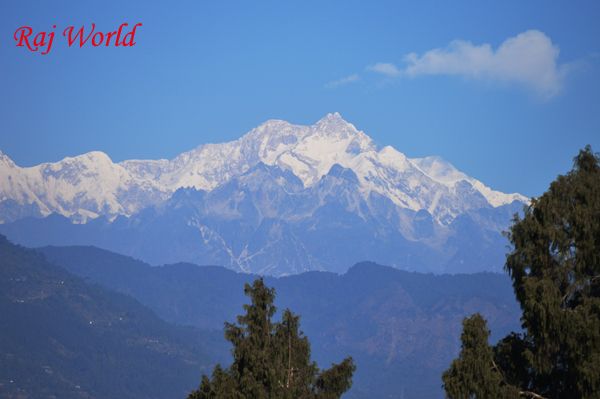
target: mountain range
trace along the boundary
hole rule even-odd
[[[237,271],[273,275],[295,274],[311,270],[343,272],[353,263],[369,260],[404,269],[438,273],[449,272],[497,271],[502,268],[506,243],[501,231],[506,230],[513,214],[519,212],[529,199],[519,194],[507,194],[495,191],[438,157],[409,158],[390,146],[379,148],[369,136],[333,112],[310,126],[295,125],[279,120],[269,120],[233,142],[202,145],[171,160],[131,160],[115,163],[104,153],[94,152],[56,162],[21,169],[4,153],[0,157],[0,231],[16,242],[30,246],[57,245],[94,245],[139,258],[153,264],[184,262],[222,265]]]
[[[244,284],[257,279],[256,275],[234,272],[224,268],[180,263],[155,267],[135,259],[93,247],[48,247],[32,249],[17,246],[0,236],[0,387],[0,397],[36,398],[43,397],[78,398],[164,398],[183,397],[198,384],[201,373],[209,373],[216,361],[226,366],[231,361],[230,348],[223,335],[223,322],[234,322],[249,299],[243,295]],[[323,368],[351,354],[358,366],[352,389],[344,397],[349,399],[384,398],[437,398],[443,396],[440,376],[458,350],[462,317],[480,311],[488,320],[495,340],[512,330],[519,330],[519,309],[513,295],[509,278],[505,275],[490,273],[436,275],[402,271],[372,263],[354,265],[343,275],[326,272],[310,272],[284,277],[265,277],[265,283],[275,289],[277,309],[289,308],[301,318],[301,328],[311,341],[313,359]]]
[[[519,331],[519,311],[508,276],[494,273],[482,273],[450,275],[436,275],[402,271],[368,262],[351,266],[343,275],[327,272],[310,272],[284,277],[265,277],[265,283],[276,290],[275,304],[280,311],[287,308],[300,315],[301,329],[310,340],[312,356],[322,368],[349,355],[355,359],[357,370],[351,391],[343,397],[350,399],[383,398],[443,398],[440,375],[458,352],[462,318],[475,312],[481,312],[489,322],[493,341],[511,331]],[[221,267],[201,266],[183,263],[154,267],[135,259],[92,247],[71,247],[44,247],[37,250],[49,261],[62,267],[86,281],[131,297],[148,307],[168,323],[191,326],[206,332],[206,336],[222,335],[223,322],[234,322],[249,299],[243,295],[243,286],[259,276],[234,272]],[[209,341],[218,362],[227,364],[231,361],[225,339]]]

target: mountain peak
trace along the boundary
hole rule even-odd
[[[84,157],[90,160],[95,161],[111,162],[112,164],[112,161],[109,155],[104,152],[96,150],[95,150],[84,154],[79,157]]]
[[[43,164],[12,177],[19,180],[21,185],[3,183],[0,175],[0,197],[12,198],[23,204],[36,203],[46,214],[54,212],[69,216],[86,211],[99,215],[132,214],[147,206],[163,201],[179,188],[188,187],[210,191],[247,172],[260,163],[288,171],[297,177],[306,188],[316,185],[327,173],[334,177],[351,177],[359,183],[361,195],[368,201],[372,193],[388,198],[400,209],[415,211],[424,209],[431,213],[435,220],[449,222],[462,212],[478,207],[482,204],[477,193],[465,194],[460,182],[466,182],[485,197],[490,206],[497,207],[518,200],[526,203],[526,198],[517,194],[506,194],[492,190],[479,181],[466,175],[439,157],[431,157],[410,159],[389,145],[379,151],[372,139],[343,118],[337,111],[327,114],[312,125],[299,125],[276,119],[268,120],[238,139],[227,143],[202,145],[169,161],[128,161],[113,163],[108,155],[99,151],[94,151],[54,163]],[[10,159],[0,152],[0,166],[5,170],[16,168]],[[85,195],[87,203],[80,200]]]
[[[284,128],[292,125],[287,121],[280,119],[268,119],[253,130],[257,130],[273,128]]]
[[[272,144],[279,143],[282,139],[284,143],[293,142],[307,133],[306,126],[294,125],[284,120],[276,119],[269,119],[250,131],[239,140],[245,141],[255,141],[268,143]]]
[[[345,137],[359,133],[355,126],[348,122],[337,112],[327,114],[312,125],[296,125],[280,119],[269,119],[250,131],[243,138],[254,140],[266,140],[273,144],[272,139],[278,143],[283,139],[285,144],[289,144],[315,134],[322,136],[329,136],[336,137],[341,136]]]
[[[4,153],[0,150],[0,164],[3,164],[10,167],[14,167],[16,166],[10,157]]]
[[[113,163],[109,155],[101,151],[94,150],[78,155],[72,156],[68,156],[59,161],[55,163],[46,163],[41,165],[53,166],[58,167],[62,165],[74,163],[81,163],[91,165],[111,164]]]
[[[345,120],[337,111],[333,113],[329,113],[316,122],[315,127],[331,131],[340,130],[351,130],[357,133],[357,129],[350,123]]]
[[[335,112],[331,113],[328,113],[323,117],[319,120],[319,122],[324,121],[342,121],[346,122],[343,118],[339,112]]]

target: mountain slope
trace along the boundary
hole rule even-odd
[[[295,274],[310,270],[322,270],[344,273],[349,265],[366,259],[407,270],[441,273],[445,272],[502,271],[506,241],[500,232],[507,228],[510,217],[521,208],[518,203],[493,208],[487,207],[466,212],[447,225],[438,224],[426,210],[417,212],[397,207],[391,200],[373,192],[365,199],[361,192],[358,178],[352,170],[336,165],[313,186],[306,188],[295,175],[278,167],[259,163],[248,171],[209,192],[181,188],[163,204],[147,208],[130,217],[119,217],[112,221],[100,218],[81,224],[72,224],[68,219],[55,215],[42,219],[27,218],[1,225],[0,231],[16,242],[28,246],[61,245],[93,245],[135,257],[154,264],[185,262],[221,265],[237,271],[276,275]]]
[[[199,335],[197,331],[172,326],[159,319],[148,309],[129,297],[88,284],[59,267],[47,262],[39,253],[13,245],[0,236],[0,379],[0,397],[37,398],[41,397],[80,398],[100,397],[107,398],[159,398],[182,397],[196,385],[201,371],[206,370],[212,361],[201,346],[209,338]]]
[[[440,375],[458,351],[462,317],[481,311],[489,322],[495,339],[510,331],[519,329],[519,311],[508,276],[498,274],[446,275],[439,276],[401,271],[371,263],[363,263],[353,267],[344,275],[322,272],[311,272],[293,276],[266,279],[266,284],[276,288],[276,304],[279,309],[289,308],[301,316],[301,328],[311,340],[313,357],[323,366],[351,354],[357,362],[358,368],[349,398],[387,397],[437,398],[442,396]],[[63,265],[73,273],[104,286],[133,296],[171,322],[194,325],[203,328],[221,328],[224,321],[233,321],[247,299],[243,294],[243,284],[254,279],[253,275],[232,272],[220,267],[200,267],[188,264],[181,264],[152,267],[134,259],[91,247],[48,247],[40,249],[48,258]]]

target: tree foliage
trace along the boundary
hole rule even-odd
[[[463,351],[444,375],[444,387],[449,397],[456,398],[471,397],[486,398],[499,397],[488,394],[499,387],[509,386],[515,389],[515,396],[545,398],[592,398],[600,396],[600,159],[589,146],[579,152],[571,172],[557,178],[540,198],[534,199],[526,209],[522,218],[516,217],[508,235],[513,248],[507,256],[506,268],[512,280],[515,294],[521,306],[523,334],[514,333],[501,340],[493,349],[487,345],[487,336],[473,344],[473,337],[483,338],[485,328],[476,316],[465,321],[463,336]],[[479,390],[473,390],[470,386],[477,386]],[[490,367],[497,371],[490,374]],[[477,359],[473,357],[473,353],[479,354]]]
[[[233,364],[226,370],[219,365],[215,367],[211,378],[203,375],[200,387],[189,395],[188,399],[246,398],[293,399],[297,398],[316,399],[331,399],[338,398],[350,388],[355,367],[352,359],[348,358],[326,370],[320,371],[315,362],[310,360],[310,345],[308,340],[299,329],[299,317],[288,310],[283,311],[281,322],[273,323],[272,318],[276,311],[274,304],[275,293],[274,289],[266,287],[262,279],[257,279],[252,285],[246,284],[244,291],[251,300],[251,304],[244,305],[245,314],[237,317],[237,324],[225,323],[225,338],[232,343]]]
[[[442,376],[447,395],[453,398],[512,398],[518,394],[517,389],[505,383],[500,370],[494,362],[494,353],[492,347],[488,344],[489,332],[485,319],[478,313],[463,321],[463,331],[461,336],[462,346],[460,357],[452,362],[451,366]]]

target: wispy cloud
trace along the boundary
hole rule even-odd
[[[369,66],[368,65],[367,70],[371,71],[385,75],[389,77],[396,77],[401,74],[401,70],[395,65],[391,63],[377,63]]]
[[[452,42],[445,48],[438,48],[427,51],[423,54],[411,53],[405,56],[403,68],[393,64],[381,63],[366,68],[389,77],[415,77],[425,75],[455,75],[474,79],[515,83],[528,87],[543,97],[551,98],[561,91],[568,64],[558,64],[559,49],[542,31],[530,30],[506,39],[495,51],[490,44],[476,44],[463,40],[456,40]]]
[[[324,86],[327,88],[335,88],[349,84],[356,82],[360,79],[359,75],[357,74],[353,74],[348,76],[340,78],[340,79],[329,82]]]

